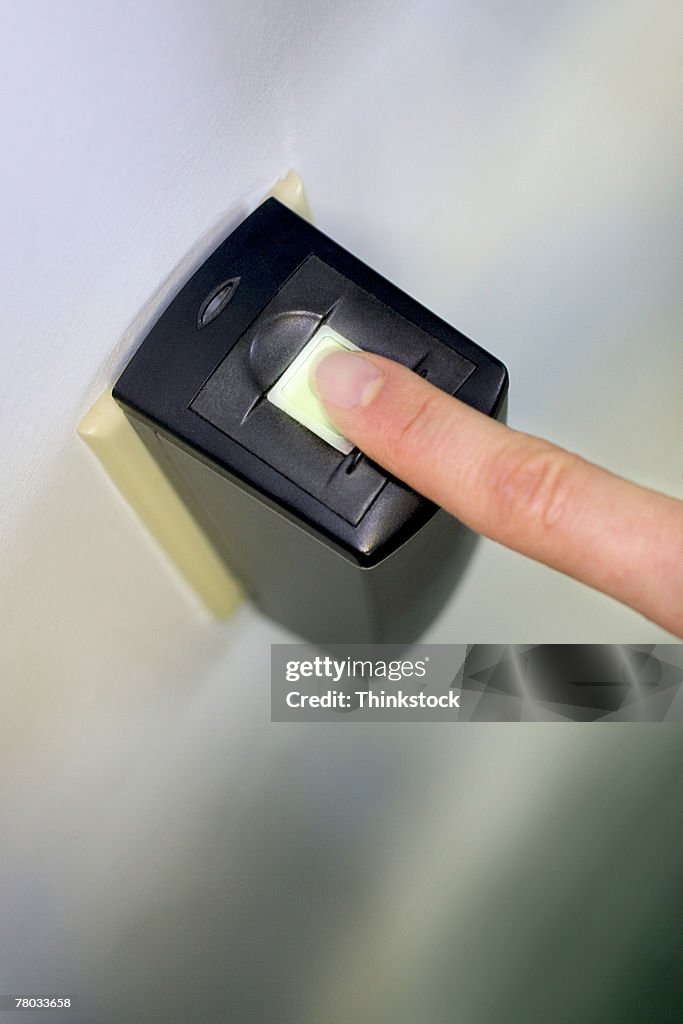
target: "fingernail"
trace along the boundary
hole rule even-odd
[[[384,379],[382,372],[371,362],[362,356],[349,351],[334,351],[321,357],[312,369],[313,385],[316,392],[323,401],[347,410],[368,405],[376,395]]]

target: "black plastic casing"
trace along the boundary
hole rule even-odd
[[[485,414],[504,417],[508,380],[504,365],[274,199],[266,201],[225,240],[189,280],[146,337],[117,382],[113,393],[139,435],[226,563],[261,610],[297,634],[316,643],[409,643],[420,635],[451,593],[473,545],[473,533],[357,452],[343,455],[266,400],[266,393],[318,329],[327,323],[361,348],[397,359]]]

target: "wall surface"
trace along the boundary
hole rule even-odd
[[[0,992],[67,990],[82,998],[81,1020],[447,1021],[457,996],[464,1022],[510,1020],[565,1020],[549,1011],[562,993],[569,1020],[606,1021],[622,976],[669,970],[665,953],[650,965],[637,938],[674,929],[666,915],[681,850],[670,821],[682,756],[675,732],[506,728],[423,729],[272,727],[268,720],[268,644],[288,638],[246,606],[225,625],[209,622],[74,435],[76,421],[121,367],[149,322],[218,239],[291,165],[303,176],[320,227],[503,359],[511,372],[511,424],[546,436],[639,481],[681,496],[681,223],[681,6],[668,0],[390,2],[382,0],[329,4],[184,0],[28,2],[0,8],[2,272],[0,519],[2,642],[0,745]],[[459,642],[653,642],[668,639],[661,630],[610,600],[483,541],[462,585],[428,639]],[[572,983],[608,946],[613,956],[580,994]],[[555,959],[546,941],[550,917],[563,928],[563,955]],[[488,932],[496,933],[497,985],[486,982]],[[631,898],[657,850],[646,901]],[[589,923],[575,909],[588,891],[597,916]],[[626,982],[618,1021],[633,1020]],[[576,835],[596,827],[591,848]]]

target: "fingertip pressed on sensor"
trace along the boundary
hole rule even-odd
[[[314,390],[312,378],[316,365],[324,355],[334,351],[361,352],[358,346],[335,330],[323,325],[316,332],[266,395],[269,401],[343,454],[349,454],[355,446],[340,434],[327,415],[320,399]]]

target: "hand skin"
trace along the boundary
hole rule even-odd
[[[633,484],[543,440],[513,430],[449,396],[399,364],[376,355],[335,352],[322,357],[313,370],[313,385],[334,425],[374,461],[480,533],[618,599],[678,636],[683,636],[683,502]]]

